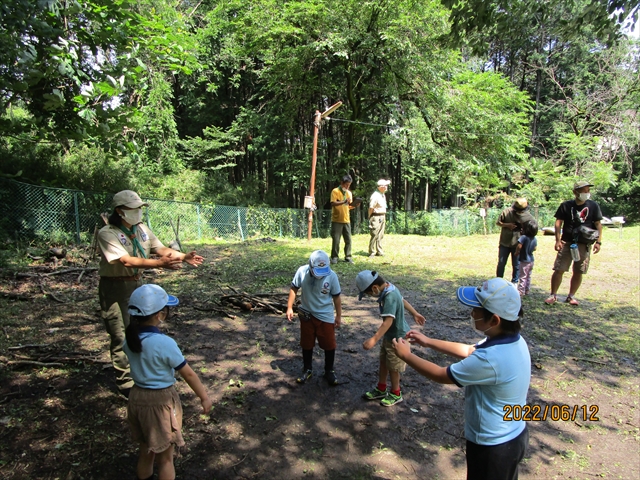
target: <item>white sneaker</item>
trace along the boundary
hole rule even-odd
[[[331,258],[330,262],[332,263],[330,264],[336,264],[338,263],[338,259],[336,258]]]

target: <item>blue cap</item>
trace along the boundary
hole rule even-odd
[[[313,275],[318,278],[324,277],[328,275],[331,271],[330,266],[330,262],[329,257],[327,253],[321,250],[315,250],[311,255],[309,261],[309,266]]]
[[[515,285],[502,278],[494,278],[484,282],[481,287],[467,286],[459,287],[457,291],[457,298],[464,305],[477,308],[484,308],[494,314],[505,320],[512,321],[517,321],[519,317],[519,313],[521,309],[521,299]]]
[[[128,311],[130,315],[139,316],[147,316],[152,315],[160,311],[166,306],[175,306],[179,304],[178,298],[167,294],[160,286],[153,284],[148,284],[137,288],[131,295],[129,302],[129,306]]]

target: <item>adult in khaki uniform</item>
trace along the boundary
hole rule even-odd
[[[349,190],[352,180],[351,175],[345,175],[342,179],[340,186],[336,187],[331,193],[332,220],[331,227],[332,246],[331,253],[331,263],[336,264],[339,257],[339,250],[340,238],[343,237],[345,244],[344,249],[345,261],[352,263],[351,248],[352,243],[350,217],[350,211],[353,200],[352,194]]]
[[[518,245],[518,240],[521,235],[523,225],[527,222],[536,219],[530,214],[528,203],[526,198],[517,198],[511,207],[504,209],[495,224],[501,228],[499,243],[499,258],[496,270],[496,277],[502,278],[504,275],[505,268],[510,256],[512,263],[512,269],[511,282],[517,285],[519,278],[519,258],[516,254],[516,250]]]
[[[387,206],[385,194],[391,182],[390,180],[380,179],[377,183],[377,190],[371,195],[368,212],[370,233],[371,237],[369,245],[369,257],[379,256],[383,256],[382,241],[384,237],[384,233],[386,222],[386,214]]]
[[[183,261],[197,268],[204,259],[193,251],[185,254],[164,246],[147,226],[142,223],[142,207],[147,206],[134,191],[126,190],[116,194],[113,199],[114,211],[109,218],[109,223],[98,232],[98,244],[101,251],[101,259],[99,269],[100,280],[98,290],[102,318],[110,338],[110,350],[112,363],[116,372],[116,382],[120,391],[126,396],[133,385],[133,381],[130,375],[129,362],[123,348],[126,327],[129,323],[128,304],[132,292],[143,284],[141,270],[147,268],[160,268],[179,269]],[[149,258],[151,253],[158,255],[157,259]]]

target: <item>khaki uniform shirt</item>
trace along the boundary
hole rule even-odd
[[[102,256],[99,267],[99,275],[106,277],[115,277],[134,276],[135,272],[133,267],[126,267],[118,260],[125,255],[134,256],[133,245],[130,239],[126,236],[124,232],[117,227],[112,225],[107,225],[98,232],[98,243]],[[137,237],[144,250],[147,257],[149,257],[150,253],[164,246],[147,226],[141,223],[137,227]]]
[[[517,245],[518,239],[522,233],[522,227],[525,222],[535,219],[528,210],[517,212],[512,206],[503,211],[499,217],[499,221],[502,223],[515,223],[519,225],[514,231],[502,226],[501,230],[499,244],[505,247],[513,247]]]
[[[377,214],[386,213],[387,206],[386,199],[385,195],[378,190],[377,190],[370,196],[370,201],[369,208],[373,210],[373,213]]]
[[[351,191],[343,192],[340,186],[331,191],[331,202],[340,202],[346,199],[348,200],[348,204],[341,205],[336,207],[332,207],[332,223],[350,223],[349,205],[351,204],[353,199]]]

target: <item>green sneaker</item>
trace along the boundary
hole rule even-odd
[[[381,400],[380,404],[383,406],[387,407],[392,406],[403,401],[402,393],[399,394],[401,395],[394,395],[393,393],[389,392],[388,392],[387,396]]]
[[[312,370],[308,369],[310,370],[304,370],[301,376],[296,379],[296,383],[302,384],[306,383],[312,376]]]
[[[373,400],[377,399],[384,398],[387,396],[387,391],[384,391],[380,390],[376,387],[372,390],[364,393],[362,396],[365,400]]]

